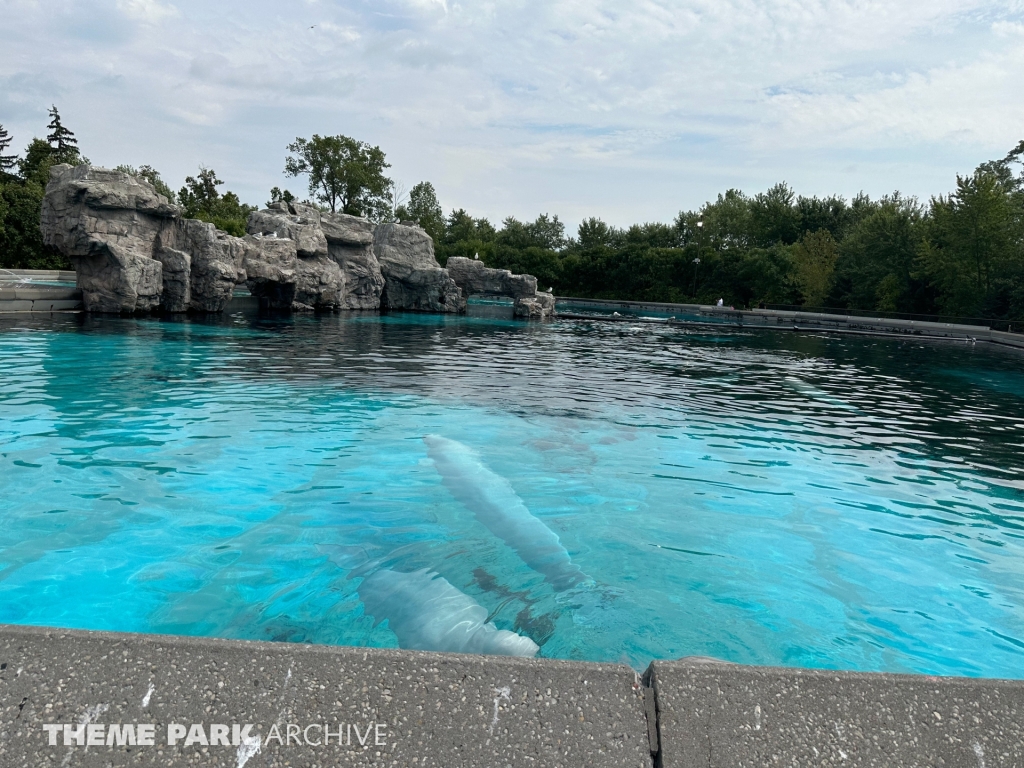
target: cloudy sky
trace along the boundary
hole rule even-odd
[[[392,164],[391,175],[407,188],[424,178],[433,182],[446,209],[460,207],[495,220],[555,212],[572,225],[590,214],[622,226],[637,221],[665,221],[732,186],[754,193],[784,179],[803,194],[882,194],[897,189],[923,198],[952,188],[956,175],[1004,154],[1024,136],[1024,0],[395,0],[0,0],[0,120],[22,148],[33,135],[45,135],[46,109],[54,103],[94,164],[153,164],[175,188],[201,164],[211,167],[248,203],[263,203],[275,184],[302,193],[302,182],[282,176],[286,145],[297,136],[343,133],[382,147]]]

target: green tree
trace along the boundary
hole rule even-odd
[[[19,176],[24,182],[33,181],[45,186],[48,180],[50,167],[56,163],[51,146],[44,140],[35,137],[27,147],[23,155],[18,161]]]
[[[858,310],[869,310],[911,312],[929,311],[931,307],[925,287],[918,278],[915,262],[922,233],[923,210],[916,200],[895,193],[871,205],[861,202],[865,215],[853,225],[840,245],[832,291],[828,301],[829,305]]]
[[[928,236],[920,250],[920,264],[923,272],[937,287],[942,312],[953,315],[980,316],[1005,313],[1009,294],[1014,292],[1024,261],[1021,248],[1022,205],[1015,181],[1004,169],[983,166],[970,176],[957,178],[957,190],[951,196],[934,198]]]
[[[580,248],[584,250],[610,246],[616,240],[617,236],[615,229],[599,219],[592,217],[581,222],[577,231],[577,242]]]
[[[47,137],[47,142],[51,147],[54,164],[65,163],[75,166],[81,162],[81,158],[74,133],[63,125],[57,108],[52,106],[49,113],[51,119],[47,127],[50,132]]]
[[[0,267],[11,269],[71,269],[71,263],[61,254],[43,244],[40,223],[42,204],[50,168],[61,159],[47,141],[37,138],[32,140],[21,157],[16,162],[18,173],[13,175],[6,171],[0,175]],[[74,162],[83,162],[76,149],[63,158]]]
[[[216,188],[225,184],[217,176],[213,169],[201,167],[197,177],[187,177],[184,185],[178,193],[178,202],[183,209],[185,216],[208,222],[229,234],[240,237],[245,235],[247,218],[257,207],[242,204],[236,194],[229,191],[221,195]]]
[[[5,155],[4,153],[13,141],[8,131],[0,124],[0,179],[2,179],[3,175],[8,174],[14,169],[17,163],[17,155]]]
[[[435,252],[439,262],[443,266],[447,263],[447,259],[452,256],[459,256],[469,258],[479,258],[489,265],[495,260],[493,256],[497,233],[493,225],[485,218],[474,218],[463,209],[453,210],[446,220],[444,232],[441,242],[435,241]]]
[[[774,186],[764,193],[757,194],[750,202],[751,232],[754,244],[766,248],[778,243],[788,245],[796,242],[802,233],[800,212],[795,203],[795,193],[784,182]]]
[[[412,220],[417,222],[431,237],[436,245],[443,240],[445,233],[445,218],[434,188],[430,182],[425,181],[417,184],[411,189],[407,203],[396,211],[396,217],[402,220]]]
[[[851,209],[844,198],[836,196],[824,198],[799,196],[796,201],[796,208],[799,215],[799,224],[802,234],[815,233],[824,230],[828,232],[834,241],[838,242],[844,238],[853,218]]]
[[[332,210],[383,221],[392,213],[390,195],[392,181],[383,174],[390,167],[381,148],[344,136],[314,136],[310,139],[299,138],[287,148],[293,155],[285,160],[285,173],[290,176],[308,175],[311,196]]]
[[[162,178],[159,172],[149,165],[143,165],[136,169],[130,165],[123,164],[116,167],[115,170],[139,178],[143,179],[149,183],[155,188],[157,192],[165,197],[172,203],[176,202],[176,198],[175,194]]]
[[[290,191],[286,189],[282,191],[279,187],[275,186],[270,190],[270,201],[268,201],[267,206],[269,206],[279,202],[289,203],[294,202],[296,198]]]
[[[813,233],[809,232],[792,248],[792,255],[796,284],[802,295],[804,305],[811,307],[819,307],[823,306],[830,291],[833,276],[838,258],[838,246],[830,230],[822,228]]]
[[[698,249],[709,248],[719,251],[747,248],[752,244],[752,226],[751,201],[741,190],[731,189],[723,194],[719,194],[716,202],[707,204],[699,211],[682,212],[677,216],[675,226],[679,236],[679,243],[684,246],[693,243]]]

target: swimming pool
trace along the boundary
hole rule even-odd
[[[219,319],[9,318],[0,320],[0,623],[386,647],[422,644],[424,627],[446,609],[492,623],[484,644],[531,643],[546,657],[630,662],[703,655],[741,663],[1020,678],[1024,653],[1024,356],[987,346],[566,320],[540,325],[483,317],[360,314],[269,319],[239,312]]]

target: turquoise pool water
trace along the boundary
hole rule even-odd
[[[448,604],[428,596],[441,581],[482,608],[494,627],[530,639],[546,657],[630,662],[703,654],[742,663],[1024,678],[1024,355],[978,346],[580,321],[527,325],[494,317],[334,316],[271,320],[238,314],[211,321],[98,318],[0,319],[0,622],[239,638],[394,647]],[[536,552],[487,516],[488,499],[525,526],[523,513],[557,536],[569,564]],[[381,584],[419,577],[415,589],[381,598]]]

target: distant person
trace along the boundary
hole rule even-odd
[[[723,307],[724,306],[724,302],[723,298],[719,298],[717,302],[717,306],[719,307]]]

